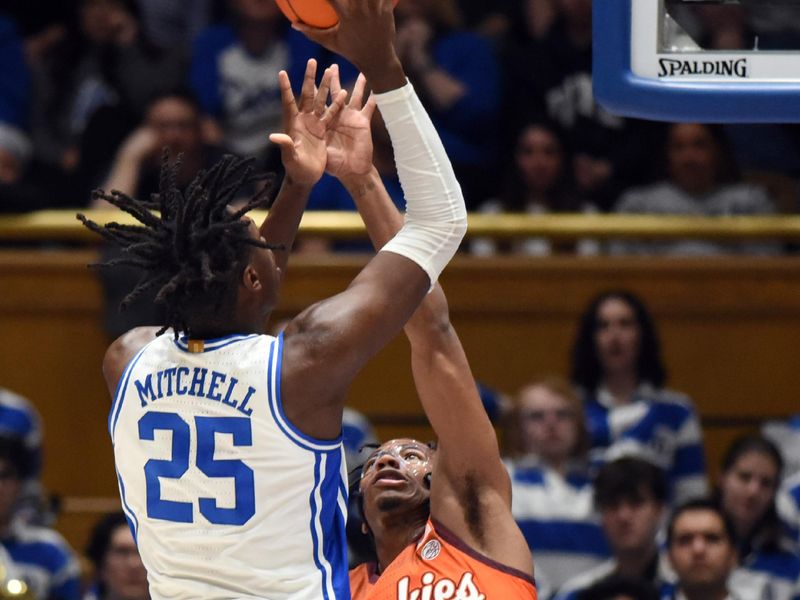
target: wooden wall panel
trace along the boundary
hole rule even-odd
[[[799,258],[684,260],[571,258],[484,260],[459,258],[442,277],[451,305],[452,318],[461,336],[477,378],[509,394],[536,375],[565,372],[577,317],[592,295],[610,288],[627,288],[641,295],[650,307],[659,326],[672,387],[690,393],[708,424],[705,449],[713,466],[734,434],[753,427],[741,418],[758,420],[799,412],[800,371],[797,350],[800,328],[800,262]],[[98,369],[108,340],[100,326],[101,292],[93,274],[84,266],[95,257],[92,251],[0,251],[0,384],[24,394],[38,405],[46,425],[44,480],[49,489],[69,499],[91,497],[114,498],[116,490],[110,444],[106,428],[108,397]],[[383,438],[406,434],[428,438],[433,434],[423,423],[410,378],[407,342],[401,336],[378,355],[351,387],[350,404],[373,417]],[[273,322],[296,313],[312,303],[344,289],[366,259],[362,257],[300,257],[292,263]],[[76,546],[82,547],[95,506],[68,501],[59,526]]]

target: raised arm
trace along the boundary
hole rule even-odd
[[[284,274],[295,237],[312,188],[324,172],[326,161],[326,153],[324,139],[327,123],[335,117],[347,94],[338,87],[330,107],[326,108],[332,70],[326,69],[318,90],[315,85],[317,62],[311,58],[307,64],[299,102],[295,100],[286,70],[279,73],[283,113],[283,133],[270,134],[270,140],[280,146],[283,165],[286,172],[280,190],[260,229],[261,236],[271,244],[282,247],[274,253],[277,265]]]
[[[399,174],[407,200],[406,221],[402,228],[341,294],[313,306],[294,320],[286,329],[282,381],[282,396],[286,415],[305,433],[319,437],[332,437],[338,434],[338,423],[347,387],[363,365],[399,332],[457,249],[466,229],[466,211],[458,183],[436,132],[405,76],[393,46],[394,24],[390,0],[332,0],[341,20],[337,26],[328,30],[301,29],[310,37],[349,59],[364,72],[374,91],[392,140]]]
[[[412,349],[412,367],[416,388],[427,416],[438,438],[437,463],[432,483],[431,515],[472,546],[501,563],[529,573],[532,563],[527,546],[510,514],[510,486],[507,473],[501,461],[495,434],[482,404],[462,345],[450,322],[447,301],[438,283],[425,298],[405,327]],[[331,130],[334,137],[344,129],[348,134],[329,141],[329,171],[332,157],[347,156],[351,162],[334,161],[339,178],[351,194],[363,218],[374,247],[383,248],[403,226],[403,219],[394,206],[376,170],[372,168],[360,173],[361,157],[369,151],[369,118],[371,114],[371,100],[361,109],[364,81],[359,78],[348,105],[339,115],[337,123]],[[334,72],[331,89],[338,89],[338,80]]]

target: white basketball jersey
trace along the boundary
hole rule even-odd
[[[199,599],[338,600],[349,599],[345,529],[347,494],[346,473],[341,440],[319,441],[301,433],[284,416],[280,396],[282,336],[236,335],[205,341],[203,352],[189,353],[185,339],[176,341],[169,332],[148,344],[131,361],[120,380],[109,417],[121,498],[148,575],[153,599]]]

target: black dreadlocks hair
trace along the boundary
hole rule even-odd
[[[78,213],[77,218],[88,228],[122,249],[126,256],[90,266],[96,268],[110,268],[123,265],[138,268],[144,272],[135,287],[122,301],[119,310],[124,310],[147,290],[158,289],[155,301],[166,306],[165,323],[158,335],[172,327],[176,338],[182,332],[189,334],[189,319],[218,313],[225,302],[232,302],[235,295],[231,281],[240,271],[247,256],[246,247],[251,246],[273,249],[283,249],[252,238],[248,235],[248,223],[240,218],[252,209],[268,206],[271,200],[275,177],[268,175],[254,175],[254,159],[226,155],[208,170],[201,170],[183,193],[177,188],[176,179],[181,163],[182,155],[171,165],[169,151],[165,148],[162,154],[159,191],[147,200],[135,199],[117,190],[110,191],[94,190],[92,198],[105,200],[137,219],[143,225],[126,225],[112,222],[102,226]],[[238,210],[230,210],[228,206],[242,186],[264,179],[267,183]]]

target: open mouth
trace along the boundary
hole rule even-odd
[[[384,487],[401,487],[406,483],[406,479],[400,472],[393,469],[383,469],[375,476],[374,485]]]

